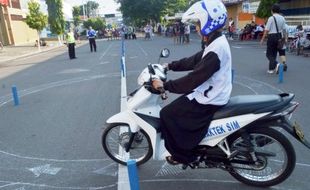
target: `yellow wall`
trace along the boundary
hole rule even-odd
[[[28,25],[23,21],[12,21],[12,31],[14,38],[15,45],[20,45],[32,43],[35,44],[35,42],[38,38],[38,36],[36,30],[34,30],[28,27]]]

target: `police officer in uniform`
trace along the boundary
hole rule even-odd
[[[70,29],[70,30],[67,34],[67,43],[69,55],[70,60],[71,59],[76,59],[75,52],[75,41],[74,34],[72,29]]]
[[[173,93],[184,94],[163,108],[160,113],[162,135],[165,141],[165,146],[171,155],[165,158],[169,164],[189,164],[197,159],[192,151],[207,134],[209,125],[215,112],[229,101],[232,88],[231,73],[231,51],[227,39],[222,33],[222,29],[225,25],[227,17],[227,12],[225,7],[221,0],[202,0],[192,5],[184,14],[182,18],[182,22],[194,22],[198,28],[205,43],[205,48],[199,52],[189,57],[171,63],[167,65],[167,70],[178,71],[191,71],[186,75],[178,79],[165,82],[157,79],[153,80],[153,88],[158,89],[163,88]]]
[[[91,28],[93,27],[89,27],[89,29],[87,33],[87,36],[89,40],[90,47],[90,51],[93,52],[93,49],[96,53],[96,43],[95,39],[96,35],[96,31]]]

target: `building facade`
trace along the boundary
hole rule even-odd
[[[20,45],[32,43],[34,44],[38,34],[37,34],[36,30],[34,30],[28,27],[28,26],[24,21],[26,17],[26,13],[27,7],[24,7],[28,4],[26,0],[1,0],[0,13],[0,38],[1,42],[5,45]]]
[[[228,17],[231,17],[235,21],[237,28],[241,29],[247,24],[254,21],[258,24],[264,24],[266,20],[256,17],[255,14],[261,0],[223,0],[223,2],[227,8],[228,13]],[[310,26],[310,0],[278,0],[281,8],[281,12],[285,17],[289,26],[296,26],[300,24],[306,26]]]

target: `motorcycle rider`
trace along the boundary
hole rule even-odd
[[[184,14],[182,18],[182,22],[195,22],[205,43],[205,49],[189,57],[174,61],[167,65],[167,70],[178,71],[191,71],[186,75],[175,80],[171,80],[164,82],[158,79],[154,79],[152,84],[155,89],[163,88],[173,93],[184,94],[165,107],[160,111],[162,137],[165,139],[165,146],[171,155],[166,158],[167,162],[174,165],[179,164],[190,164],[196,160],[193,150],[205,136],[207,134],[209,125],[215,112],[228,102],[232,90],[231,71],[231,51],[227,39],[222,33],[222,28],[226,25],[227,12],[223,3],[219,0],[202,0],[192,5]]]

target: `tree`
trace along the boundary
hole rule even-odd
[[[35,1],[36,0],[32,0],[28,2],[28,5],[29,13],[26,17],[26,24],[31,28],[37,30],[38,36],[38,41],[37,46],[38,44],[38,49],[40,52],[40,32],[47,24],[47,16],[40,12],[40,4]]]
[[[165,0],[119,0],[117,1],[121,4],[120,9],[122,13],[124,18],[130,22],[143,22],[141,21],[147,22],[150,20],[159,21],[164,5]]]
[[[97,17],[98,18],[91,18],[86,21],[83,22],[83,24],[85,28],[89,28],[90,26],[95,30],[100,30],[104,29],[106,25],[105,21],[101,18]]]
[[[74,25],[77,26],[78,26],[78,25],[80,21],[80,7],[78,6],[74,6],[72,12]]]
[[[115,0],[121,5],[120,7],[120,11],[121,11],[123,15],[124,21],[132,23],[144,23],[150,21],[148,20],[152,20],[156,22],[160,21],[161,18],[166,15],[174,15],[174,14],[179,12],[183,12],[191,5],[195,2],[197,2],[197,0]]]
[[[95,11],[98,9],[99,5],[97,2],[93,1],[88,1],[86,4],[80,5],[80,15],[84,15],[84,11],[88,19],[91,16],[97,16]]]
[[[51,32],[58,35],[59,43],[61,43],[60,40],[60,35],[65,33],[65,22],[64,18],[63,9],[62,0],[46,0],[46,2],[48,9],[48,22],[50,25]]]
[[[172,15],[171,16],[175,14],[175,13],[182,12],[186,11],[186,10],[190,5],[190,4],[194,2],[195,1],[185,0],[166,0],[165,3],[165,7],[164,5],[165,9],[163,11],[164,14]]]
[[[267,18],[271,16],[271,8],[273,4],[278,3],[278,0],[261,0],[259,6],[257,10],[256,15],[257,16],[261,18]]]

